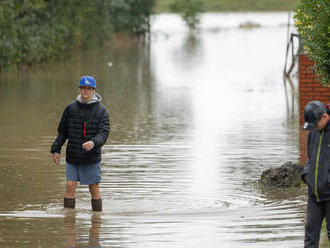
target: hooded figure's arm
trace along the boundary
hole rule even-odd
[[[301,176],[301,178],[303,181],[303,182],[307,184],[306,177],[309,171],[310,165],[310,160],[311,154],[310,150],[311,150],[310,144],[311,136],[311,131],[308,136],[307,151],[308,159],[306,164],[303,169]]]

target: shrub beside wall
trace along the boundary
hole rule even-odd
[[[320,77],[319,82],[325,86],[330,86],[330,0],[301,0],[298,6],[295,17],[298,30],[303,42],[305,50],[313,62],[314,60],[314,67],[317,73]]]

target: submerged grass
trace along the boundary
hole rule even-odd
[[[291,11],[295,10],[296,6],[297,6],[298,0],[202,0],[205,6],[206,11],[210,12],[214,12],[245,11]],[[155,13],[167,12],[171,12],[168,6],[176,0],[156,0]]]
[[[262,183],[260,179],[258,179],[256,180],[249,181],[243,182],[244,187],[245,186],[249,186],[249,185],[255,188],[274,188],[284,190],[282,189],[291,190],[295,190],[302,187],[308,187],[302,182],[300,185],[296,186],[286,186],[288,187],[282,186],[275,186],[277,185],[272,186],[266,185]]]

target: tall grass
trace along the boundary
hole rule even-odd
[[[293,11],[296,7],[299,0],[202,0],[206,8],[206,11],[213,12],[218,12],[222,11],[226,12],[233,11]],[[177,0],[156,0],[155,13],[166,12],[171,12],[168,6]]]

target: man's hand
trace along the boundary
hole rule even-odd
[[[92,141],[87,141],[89,142],[85,142],[82,146],[83,149],[87,151],[89,151],[94,148],[94,142]]]
[[[56,153],[53,154],[53,159],[54,163],[58,165],[60,161],[60,154]]]

